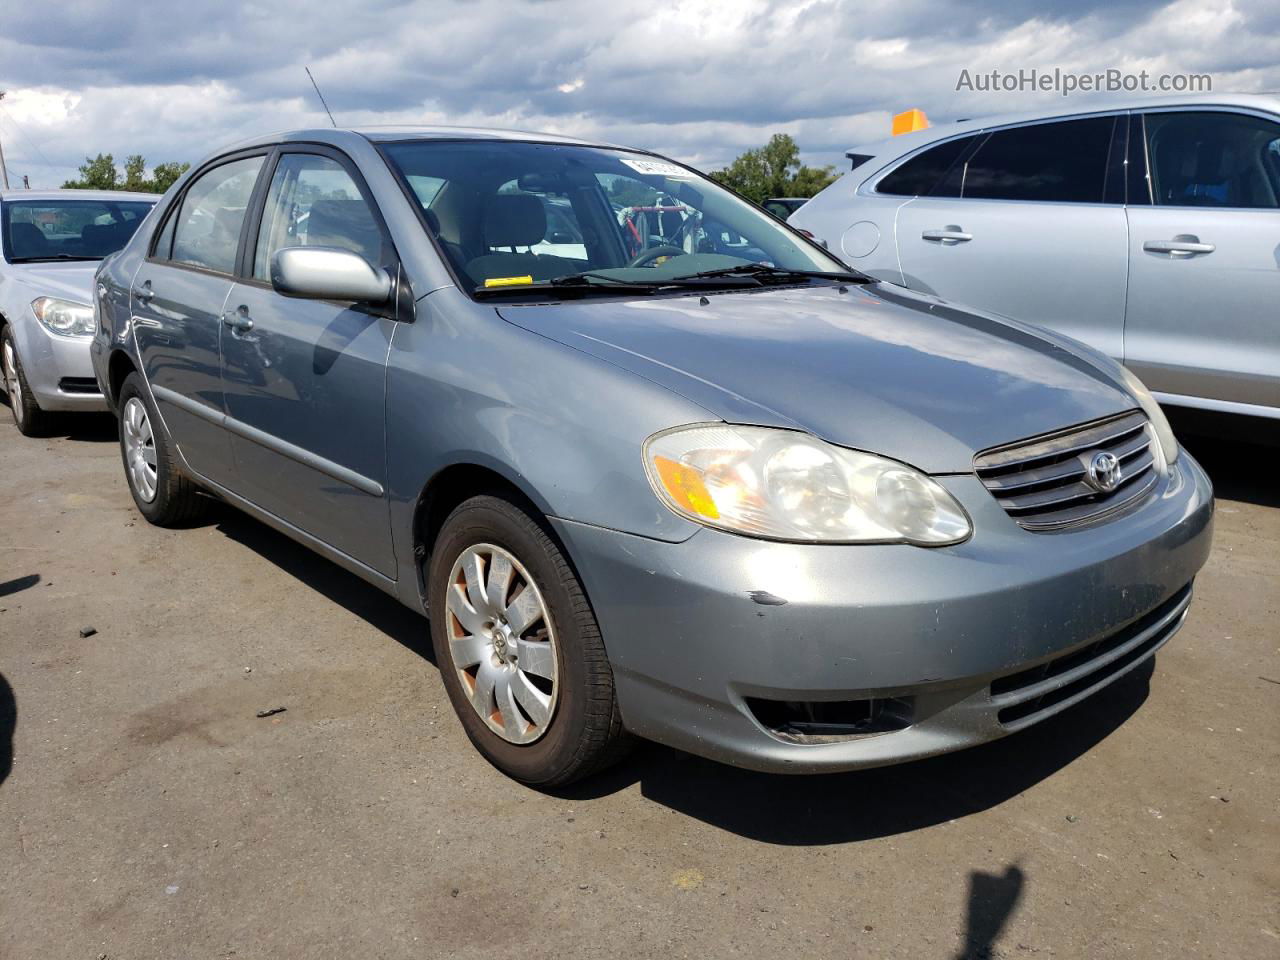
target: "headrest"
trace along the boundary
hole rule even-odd
[[[486,210],[484,224],[485,243],[490,247],[530,246],[541,242],[546,234],[546,216],[542,201],[539,197],[529,194],[499,194],[492,198]]]
[[[10,241],[15,248],[20,245],[30,251],[37,251],[42,252],[48,249],[48,240],[44,233],[36,226],[30,223],[10,223]]]
[[[361,199],[337,198],[325,198],[316,201],[311,207],[306,228],[307,245],[330,246],[350,250],[375,263],[381,259],[381,235],[366,204]]]

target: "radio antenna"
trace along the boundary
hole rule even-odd
[[[314,88],[321,103],[329,117],[332,125],[336,128],[337,124],[315,80],[308,67],[304,66],[304,69]]]

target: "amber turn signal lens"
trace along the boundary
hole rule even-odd
[[[713,499],[703,483],[698,471],[690,467],[663,456],[655,456],[653,460],[658,476],[667,492],[675,502],[690,512],[711,519],[719,519],[719,512]]]

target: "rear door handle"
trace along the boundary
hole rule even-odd
[[[134,297],[145,305],[155,296],[155,292],[152,288],[151,281],[147,279],[140,288],[134,291]]]
[[[967,242],[973,239],[972,234],[964,231],[957,225],[949,225],[941,229],[926,230],[922,232],[921,236],[923,240],[940,243],[946,245],[953,245],[963,242]]]
[[[1169,254],[1171,258],[1187,258],[1202,254],[1208,254],[1214,252],[1217,247],[1212,243],[1201,242],[1196,235],[1178,235],[1171,241],[1144,241],[1143,250],[1147,252]]]

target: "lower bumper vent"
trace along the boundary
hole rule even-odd
[[[783,701],[758,698],[746,698],[746,704],[755,718],[775,736],[788,742],[812,744],[839,742],[898,731],[911,725],[914,713],[914,697],[838,701]]]

